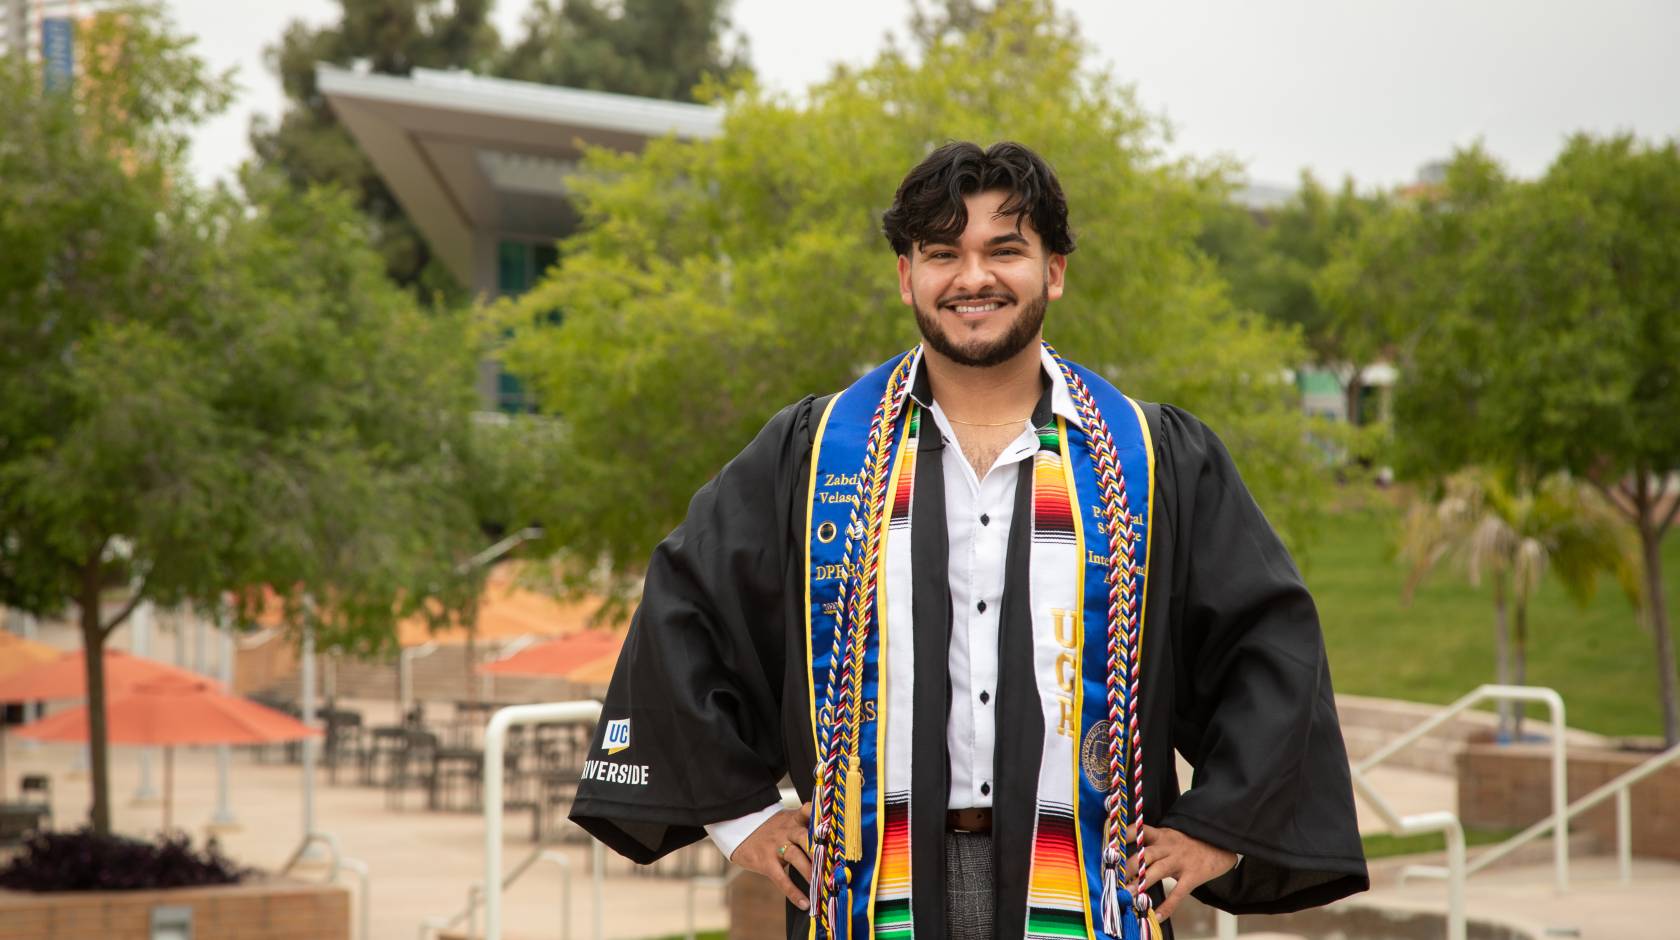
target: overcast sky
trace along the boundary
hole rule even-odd
[[[1098,57],[1175,128],[1173,152],[1236,157],[1255,181],[1291,184],[1304,166],[1331,181],[1350,174],[1364,186],[1410,182],[1420,165],[1479,138],[1518,175],[1540,173],[1570,132],[1630,130],[1650,139],[1680,136],[1680,6],[1676,0],[1269,0],[1257,3],[1234,0],[1064,0]],[[326,24],[337,16],[333,0],[276,0],[230,3],[225,0],[168,0],[179,26],[201,37],[200,51],[219,66],[238,66],[243,91],[232,111],[197,134],[193,165],[204,180],[227,174],[249,155],[247,130],[252,114],[278,115],[282,100],[276,79],[263,65],[262,52],[293,19]],[[835,62],[870,61],[888,31],[904,32],[909,0],[736,0],[732,19],[749,39],[753,62],[763,82],[794,91],[823,78]],[[528,0],[499,0],[495,17],[504,37],[514,35]]]

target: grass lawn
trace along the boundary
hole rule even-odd
[[[1374,833],[1361,836],[1367,860],[1374,859],[1445,851],[1445,839],[1443,833],[1427,833],[1405,836],[1397,836],[1384,833]],[[1464,831],[1467,846],[1493,845],[1504,841],[1517,833],[1517,829],[1479,829],[1471,828]]]
[[[1439,703],[1450,702],[1482,682],[1493,682],[1493,607],[1490,591],[1471,587],[1461,574],[1443,567],[1420,589],[1409,606],[1401,600],[1406,571],[1392,555],[1400,514],[1385,493],[1333,515],[1310,548],[1304,567],[1306,580],[1319,606],[1335,688],[1342,692]],[[1544,583],[1530,612],[1528,684],[1553,687],[1564,697],[1569,725],[1609,735],[1661,735],[1661,724],[1653,643],[1614,581],[1602,578],[1597,596],[1583,611],[1552,580]],[[1663,548],[1671,625],[1680,591],[1680,537],[1670,537]],[[1535,706],[1529,713],[1543,718],[1543,709]]]

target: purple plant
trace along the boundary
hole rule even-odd
[[[0,887],[31,892],[66,891],[119,891],[238,883],[249,874],[222,855],[214,839],[209,840],[202,851],[195,850],[186,834],[160,835],[155,843],[113,835],[98,834],[86,827],[70,832],[40,832],[30,838],[10,864],[0,871]]]

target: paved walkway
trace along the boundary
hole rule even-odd
[[[425,917],[452,914],[465,906],[467,885],[482,879],[484,852],[482,816],[475,814],[424,811],[423,796],[410,792],[406,809],[387,809],[383,789],[353,785],[354,772],[342,774],[340,786],[329,786],[322,771],[316,791],[317,828],[335,835],[346,855],[366,861],[372,877],[372,940],[415,940]],[[302,838],[301,769],[295,765],[261,764],[235,751],[230,777],[231,803],[240,826],[222,835],[223,850],[239,864],[271,870],[283,864]],[[687,881],[631,873],[629,863],[610,855],[605,883],[604,934],[610,938],[648,938],[682,934],[686,926]],[[53,777],[55,817],[60,828],[72,827],[87,817],[87,774],[71,772],[76,745],[34,745],[9,736],[5,740],[7,784],[14,790],[20,774],[45,771]],[[556,866],[538,865],[504,895],[504,936],[509,940],[552,940],[560,935],[561,876]],[[174,820],[201,845],[217,800],[214,749],[176,751]],[[133,748],[112,748],[113,825],[120,832],[150,838],[162,824],[161,804],[135,805],[131,799],[140,782],[139,753]],[[572,888],[571,937],[591,937],[593,910],[587,848],[576,842],[561,848],[576,874]],[[529,812],[508,816],[503,872],[531,852]],[[696,922],[701,930],[724,928],[728,919],[720,889],[708,886],[696,892]],[[152,781],[161,789],[161,760],[155,760]]]
[[[1486,918],[1526,929],[1535,938],[1578,938],[1582,940],[1673,940],[1680,935],[1680,863],[1636,859],[1631,884],[1620,884],[1615,858],[1591,857],[1573,859],[1570,866],[1570,891],[1561,895],[1554,889],[1551,865],[1491,869],[1468,879],[1465,903],[1471,919]],[[1445,911],[1445,883],[1438,881],[1415,881],[1406,885],[1375,890],[1362,897],[1362,901],[1392,907]]]

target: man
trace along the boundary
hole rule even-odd
[[[614,677],[571,818],[615,850],[644,863],[709,834],[732,861],[769,877],[789,898],[788,936],[1148,936],[1159,933],[1187,893],[1232,912],[1280,912],[1328,902],[1368,887],[1317,614],[1292,562],[1242,484],[1227,452],[1207,426],[1172,406],[1137,403],[1041,343],[1046,308],[1062,295],[1072,242],[1062,190],[1048,165],[1024,146],[952,143],[933,152],[905,178],[882,222],[924,344],[870,372],[843,393],[786,407],[693,499],[687,520],[654,551],[641,604]],[[780,810],[776,785],[787,774],[805,805]],[[1196,768],[1192,788],[1178,792],[1173,751]]]

